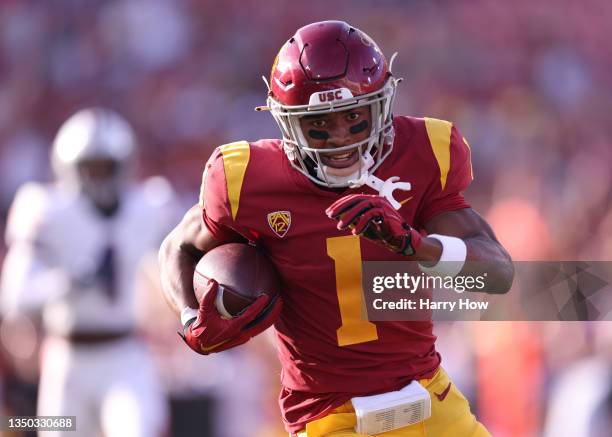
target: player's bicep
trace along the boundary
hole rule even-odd
[[[497,242],[497,239],[491,227],[476,211],[471,208],[466,208],[458,210],[441,213],[434,217],[425,224],[425,228],[428,234],[439,234],[453,236],[461,238],[466,238],[482,236]]]
[[[243,241],[243,239],[239,234],[224,226],[214,223],[207,219],[200,205],[198,203],[188,210],[179,224],[173,231],[179,241],[179,245],[181,249],[192,253],[196,256],[206,252],[222,244],[233,242]],[[214,234],[209,227],[215,226]]]
[[[181,250],[197,255],[198,252],[203,253],[221,244],[213,235],[204,222],[202,216],[202,210],[199,205],[195,205],[189,209],[175,229],[171,232],[173,233]]]

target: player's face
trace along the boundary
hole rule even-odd
[[[119,173],[119,163],[113,160],[107,159],[90,159],[79,162],[77,167],[82,188],[84,192],[104,214],[114,213],[118,205],[120,195],[119,191],[120,187],[118,175]]]
[[[369,137],[371,129],[371,116],[370,105],[345,111],[311,116],[305,116],[300,119],[300,125],[309,147],[324,150],[330,150],[331,153],[320,153],[321,160],[324,165],[338,169],[351,169],[359,164],[360,158],[358,149],[346,152],[334,154],[333,149],[353,144],[365,140]]]
[[[96,182],[101,182],[105,180],[113,178],[118,172],[117,166],[118,166],[117,162],[113,160],[101,159],[93,159],[80,162],[78,166],[79,173],[82,178]]]

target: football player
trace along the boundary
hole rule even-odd
[[[489,261],[488,278],[500,292],[509,290],[513,276],[512,262],[487,223],[470,206],[462,193],[472,180],[469,145],[452,123],[436,119],[393,116],[392,108],[398,82],[377,44],[368,35],[342,21],[323,21],[302,27],[283,45],[272,67],[267,106],[280,128],[283,139],[232,143],[217,148],[205,167],[200,204],[193,207],[161,246],[160,257],[164,292],[184,324],[184,339],[196,352],[207,354],[239,345],[274,322],[282,370],[280,404],[287,431],[301,437],[362,435],[353,430],[358,421],[350,399],[396,391],[417,380],[431,399],[431,416],[421,422],[382,433],[384,437],[433,436],[485,436],[489,433],[474,417],[466,400],[441,367],[430,322],[368,322],[362,315],[361,261],[419,261],[423,273],[448,276],[469,273],[466,261]],[[270,303],[264,295],[243,313],[229,321],[221,318],[214,308],[212,297],[197,303],[192,290],[193,267],[201,255],[215,246],[234,241],[249,241],[262,247],[276,266],[284,283],[283,302]],[[210,297],[216,294],[217,283],[209,282]]]
[[[41,363],[38,414],[48,416],[76,416],[76,431],[51,431],[48,435],[85,436],[97,435],[102,431],[105,436],[160,436],[167,430],[167,410],[165,397],[158,385],[151,361],[135,331],[134,291],[139,264],[145,254],[153,252],[173,222],[173,191],[164,179],[157,177],[140,184],[132,184],[129,179],[134,160],[136,141],[132,128],[121,116],[107,109],[92,108],[78,111],[61,126],[52,146],[52,165],[57,181],[53,184],[29,183],[20,188],[10,210],[6,233],[9,249],[3,266],[1,282],[3,311],[7,314],[41,311],[46,335]]]

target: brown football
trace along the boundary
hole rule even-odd
[[[208,252],[202,257],[196,266],[193,282],[196,298],[200,303],[205,292],[208,279],[214,279],[221,285],[215,302],[217,309],[221,315],[227,318],[234,317],[253,302],[257,297],[264,293],[273,296],[280,292],[280,281],[274,266],[260,250],[251,245],[236,243],[232,243],[219,246]]]

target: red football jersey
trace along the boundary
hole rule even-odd
[[[309,421],[344,403],[352,397],[399,389],[414,379],[430,377],[441,363],[435,348],[431,322],[370,322],[366,320],[361,275],[361,261],[397,261],[403,258],[371,242],[336,229],[336,222],[325,215],[325,209],[340,197],[353,193],[376,194],[370,187],[333,191],[318,186],[292,167],[285,154],[280,140],[262,140],[254,143],[241,142],[229,144],[216,149],[206,166],[201,194],[205,223],[215,237],[222,241],[234,241],[241,236],[263,248],[276,267],[283,281],[284,309],[275,326],[282,369],[282,390],[280,402],[286,427],[291,432],[299,431]],[[382,180],[396,175],[413,186],[410,192],[396,191],[395,198],[403,203],[400,214],[418,230],[439,213],[470,207],[461,193],[472,180],[469,146],[452,124],[441,120],[394,117],[395,138],[393,151],[374,174]]]

